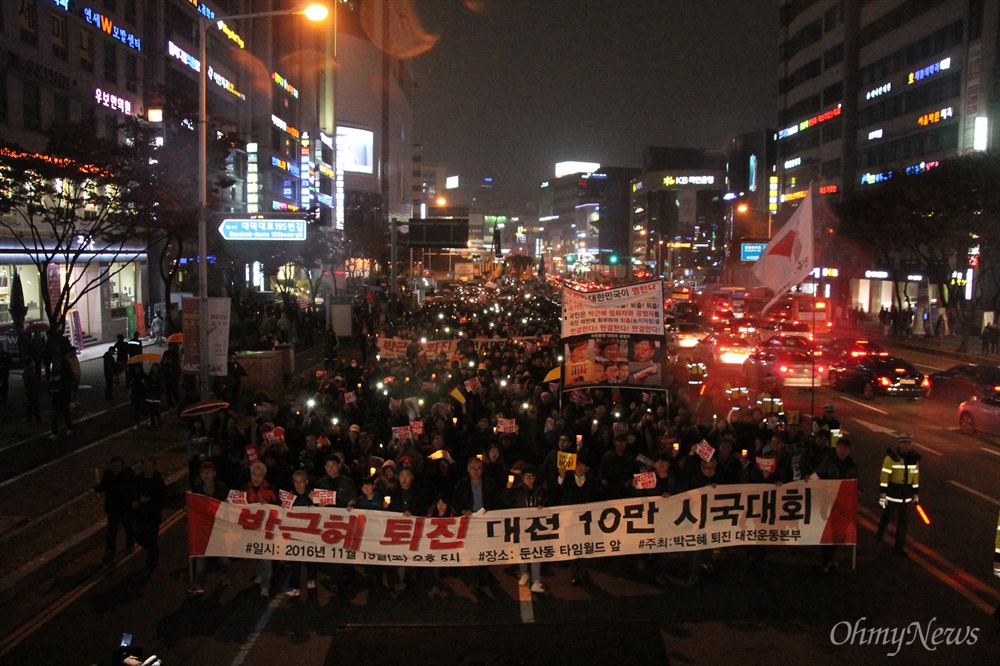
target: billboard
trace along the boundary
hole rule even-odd
[[[338,126],[336,130],[337,136],[337,165],[345,171],[368,174],[374,174],[374,135],[372,131],[342,126]]]
[[[767,245],[767,243],[741,243],[741,261],[746,262],[756,262],[760,257]]]

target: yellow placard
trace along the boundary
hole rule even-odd
[[[570,470],[575,470],[577,461],[577,453],[563,452],[557,452],[557,463],[558,467]]]

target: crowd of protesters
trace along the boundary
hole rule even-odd
[[[559,395],[559,385],[546,382],[546,375],[561,362],[558,291],[537,282],[437,295],[410,311],[373,293],[355,307],[355,332],[361,348],[357,357],[335,356],[342,346],[331,328],[324,336],[327,369],[299,377],[291,402],[258,392],[250,409],[218,411],[207,423],[191,421],[187,438],[192,490],[223,499],[231,488],[245,491],[256,502],[277,503],[278,490],[293,492],[297,503],[308,504],[311,489],[335,489],[336,505],[399,512],[409,516],[470,514],[478,510],[581,503],[651,494],[668,495],[715,484],[780,483],[802,478],[857,478],[846,436],[832,447],[831,433],[839,427],[830,407],[821,419],[785,424],[773,413],[768,419],[752,398],[725,418],[697,420],[698,409],[679,380],[665,392],[598,388]],[[362,577],[399,595],[417,583],[436,597],[445,574],[465,576],[473,590],[485,581],[481,570],[415,570],[329,565],[305,567],[306,590],[315,587],[318,573],[334,593]],[[679,562],[668,556],[635,558],[654,581],[663,585],[677,573],[692,585],[711,567],[711,555],[701,551]],[[546,591],[540,567],[521,569],[519,583],[538,593]],[[410,341],[405,354],[380,357],[378,344],[389,337]],[[261,595],[271,594],[272,565],[266,561],[254,563]],[[302,565],[289,565],[285,594],[300,595]],[[634,474],[653,470],[658,481],[655,490],[637,490]],[[422,423],[422,431],[403,441],[393,437],[393,426],[408,426],[413,420]],[[453,352],[427,355],[426,341],[457,340]],[[191,593],[203,592],[207,561],[198,559]],[[572,584],[586,582],[588,566],[583,560],[570,563]],[[577,467],[570,471],[557,463],[559,451],[577,453]],[[708,461],[697,455],[696,447],[704,439],[716,450]],[[824,550],[821,563],[827,571],[836,565],[834,550]],[[517,423],[512,432],[497,431],[498,422]],[[228,562],[220,567],[227,583]],[[750,464],[760,458],[773,464]]]

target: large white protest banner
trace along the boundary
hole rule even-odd
[[[803,481],[780,485],[741,485],[709,487],[665,498],[645,497],[581,505],[494,511],[464,517],[407,517],[389,511],[347,510],[328,507],[297,507],[290,509],[273,505],[236,505],[188,493],[189,556],[216,556],[368,564],[390,563],[417,566],[467,566],[484,564],[566,560],[584,557],[680,552],[741,545],[811,545],[856,543],[856,481]]]

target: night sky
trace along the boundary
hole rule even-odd
[[[419,85],[415,139],[424,145],[424,163],[448,166],[448,174],[472,178],[494,177],[496,203],[520,214],[526,202],[537,201],[538,184],[552,177],[554,163],[567,160],[594,161],[608,166],[641,167],[643,147],[651,145],[722,149],[728,136],[776,125],[778,13],[775,2],[764,0],[411,0],[425,31],[438,37],[433,47],[413,61]]]

